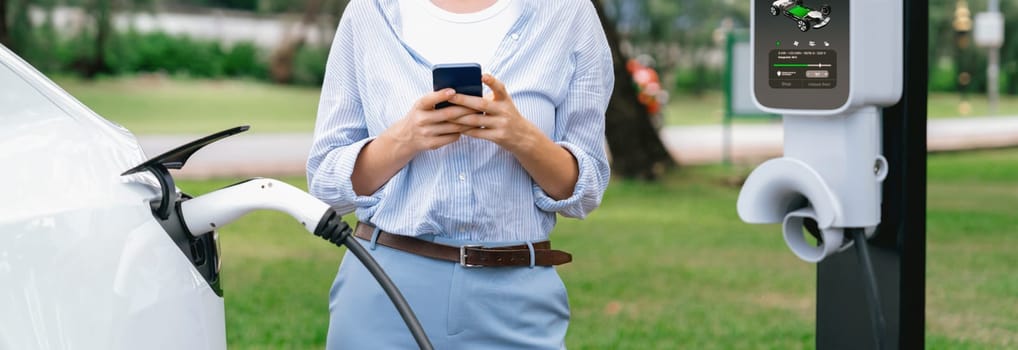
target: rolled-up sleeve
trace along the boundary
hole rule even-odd
[[[377,193],[369,196],[359,196],[353,191],[351,177],[357,158],[362,148],[373,139],[368,133],[358,90],[357,75],[358,64],[352,21],[356,20],[354,15],[347,13],[342,18],[330,51],[317,116],[313,142],[307,163],[307,174],[309,193],[325,202],[342,214],[349,213],[359,207],[370,207],[378,202]]]
[[[583,40],[579,40],[573,54],[573,59],[576,65],[565,99],[557,106],[555,120],[555,142],[567,150],[575,157],[578,167],[578,179],[571,196],[561,200],[552,199],[535,182],[533,189],[538,208],[545,211],[556,212],[565,217],[583,218],[599,206],[610,177],[610,170],[605,147],[605,114],[612,92],[614,81],[612,56],[603,30],[592,4],[588,3],[577,19],[576,27],[586,34]]]

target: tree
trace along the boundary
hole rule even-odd
[[[340,14],[349,0],[307,0],[304,4],[302,19],[284,35],[283,41],[272,54],[270,58],[270,76],[273,81],[279,83],[288,83],[294,80],[294,62],[300,49],[306,43],[308,30],[314,26],[323,10],[338,8]],[[328,13],[333,11],[323,11]]]
[[[10,46],[10,41],[8,33],[7,16],[7,0],[0,0],[0,44],[6,46]]]
[[[29,14],[29,7],[28,0],[0,0],[0,42],[10,50],[20,55],[31,42],[32,29]]]
[[[323,0],[309,0],[305,5],[304,13],[300,22],[290,29],[284,37],[283,41],[280,45],[273,53],[270,59],[270,77],[277,83],[287,83],[291,81],[293,77],[293,65],[297,52],[304,43],[306,39],[307,29],[311,27],[317,18],[323,3]]]
[[[614,23],[605,16],[602,4],[597,0],[593,0],[612,51],[615,79],[614,91],[606,113],[606,136],[612,156],[614,173],[624,178],[633,178],[647,180],[655,180],[667,169],[675,166],[676,164],[661,141],[644,106],[637,99],[637,92],[626,68],[626,60],[619,46],[620,40]]]
[[[705,89],[720,89],[720,67],[717,60],[710,59],[719,48],[723,38],[721,34],[730,28],[747,26],[749,21],[749,3],[745,1],[724,0],[600,0],[605,12],[616,26],[616,30],[623,44],[623,51],[633,56],[646,54],[653,58],[653,67],[661,74],[663,85],[668,88],[689,89],[698,93]]]
[[[113,16],[117,11],[126,10],[134,10],[146,6],[153,6],[156,0],[80,0],[80,5],[93,22],[94,37],[87,39],[92,41],[92,51],[90,57],[84,56],[77,59],[73,64],[74,68],[87,78],[91,79],[102,73],[110,73],[112,69],[106,59],[111,41],[115,40],[117,35],[113,26]]]
[[[94,50],[91,60],[83,65],[83,72],[86,78],[91,79],[101,73],[107,73],[111,70],[106,61],[106,48],[113,33],[111,16],[113,11],[111,2],[114,0],[93,0],[87,10],[94,20],[96,33],[95,35]]]

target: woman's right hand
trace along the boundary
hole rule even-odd
[[[425,95],[419,99],[405,116],[380,134],[377,138],[366,144],[357,157],[351,176],[351,180],[354,192],[358,195],[365,195],[375,192],[420,152],[436,149],[456,141],[460,138],[462,132],[474,128],[448,121],[479,112],[471,108],[455,105],[436,110],[434,106],[451,98],[456,92],[452,89],[445,89]]]
[[[451,98],[456,92],[452,89],[445,89],[427,94],[417,100],[409,112],[400,120],[392,125],[379,136],[390,138],[406,150],[410,151],[414,155],[423,151],[436,149],[456,141],[460,138],[462,132],[474,128],[472,127],[449,122],[460,117],[478,113],[476,110],[458,105],[454,105],[436,110],[434,106]]]

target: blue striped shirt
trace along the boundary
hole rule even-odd
[[[512,154],[489,141],[463,136],[457,141],[435,150],[420,153],[372,195],[355,195],[350,178],[361,148],[405,115],[417,99],[432,90],[431,63],[402,41],[398,0],[353,0],[345,10],[330,51],[307,172],[310,192],[343,214],[356,210],[357,219],[373,224],[387,232],[412,236],[431,234],[458,240],[484,241],[533,241],[547,239],[556,222],[556,213],[568,217],[583,218],[599,205],[610,176],[604,141],[604,115],[612,90],[614,77],[611,54],[602,27],[590,0],[523,1],[522,12],[498,47],[491,62],[481,62],[483,68],[505,83],[519,111],[555,142],[574,154],[580,171],[572,196],[558,201],[548,196],[534,181]]]

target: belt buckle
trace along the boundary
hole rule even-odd
[[[481,248],[483,245],[464,245],[459,248],[460,253],[459,262],[460,266],[467,267],[481,267],[484,265],[474,265],[466,263],[467,254],[466,249],[469,248]]]

